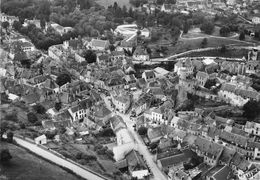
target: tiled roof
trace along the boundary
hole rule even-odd
[[[107,40],[103,40],[93,39],[91,41],[91,45],[93,46],[105,48],[109,43]]]
[[[243,155],[237,152],[236,152],[231,161],[231,163],[239,169],[245,171],[246,171],[250,164],[246,159],[247,158]]]
[[[208,153],[207,154],[207,156],[213,158],[213,157],[215,158],[222,152],[223,148],[224,147],[216,143],[214,143],[206,139],[200,138],[202,137],[197,137],[196,141],[195,139],[195,144],[193,144],[197,147],[196,148],[202,152]]]
[[[126,126],[125,122],[124,122],[122,117],[117,115],[112,117],[109,119],[109,120],[111,124],[111,127],[115,132],[122,128],[126,128]]]
[[[220,138],[224,140],[232,143],[232,142],[239,145],[243,147],[246,147],[247,143],[249,139],[250,138],[239,135],[229,132],[225,131],[222,131],[220,135]]]
[[[229,163],[232,159],[236,152],[236,150],[228,148],[229,147],[224,147],[224,149],[220,157],[219,161],[223,162],[221,163],[229,164]]]
[[[152,71],[146,71],[144,72],[146,77],[155,77],[155,73]]]
[[[135,150],[131,150],[128,154],[126,154],[125,158],[127,161],[128,167],[130,170],[131,171],[142,170],[147,169],[147,165],[145,163],[143,159],[139,153],[139,152]]]
[[[164,136],[163,135],[161,128],[162,127],[157,127],[153,128],[149,128],[147,133],[148,137],[150,140],[160,137]]]
[[[165,158],[159,160],[161,163],[163,167],[168,167],[174,165],[176,165],[180,163],[184,162],[191,158],[197,156],[195,155],[197,154],[192,151],[188,149],[186,149],[180,154],[179,154]]]
[[[79,104],[73,107],[71,107],[71,111],[74,113],[80,110],[87,109],[91,107],[93,103],[91,99],[84,99],[86,100],[82,100],[82,101],[78,103]]]
[[[209,75],[205,72],[199,71],[196,75],[197,79],[199,77],[204,79],[209,78]]]
[[[113,56],[124,56],[125,55],[124,51],[112,51],[111,54]]]
[[[96,106],[94,110],[94,116],[102,118],[107,116],[107,115],[111,114],[111,111],[103,105],[99,106]]]
[[[228,166],[224,166],[219,168],[218,166],[216,167],[211,170],[212,174],[212,175],[210,176],[215,178],[215,180],[229,180],[230,178],[231,172],[231,168]]]

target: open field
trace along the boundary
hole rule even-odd
[[[195,57],[202,56],[215,57],[219,57],[217,56],[221,57],[234,58],[242,58],[243,56],[247,57],[248,51],[247,49],[229,49],[224,53],[223,53],[219,50],[209,50],[201,52],[195,52],[182,56],[179,57]],[[258,56],[258,60],[260,60],[260,56]]]
[[[182,39],[184,40],[179,40],[177,44],[173,47],[169,47],[169,51],[173,54],[184,52],[189,50],[198,49],[202,46],[201,45],[202,39],[193,39],[189,40],[185,39],[186,40]],[[242,46],[251,45],[247,43],[241,41],[237,41],[230,39],[217,38],[213,37],[209,37],[208,40],[207,46],[205,47],[221,47],[222,45],[226,45],[226,46],[230,45],[237,46]]]
[[[13,158],[10,161],[10,163],[4,165],[0,163],[0,170],[1,168],[0,175],[7,176],[7,179],[14,180],[47,180],[45,179],[52,180],[78,180],[81,178],[74,176],[75,175],[69,173],[61,168],[46,161],[30,153],[24,149],[18,146],[12,144],[4,143],[6,142],[1,142],[0,149],[7,148],[8,148]]]
[[[130,5],[129,0],[96,0],[96,2],[102,6],[104,6],[106,8],[109,6],[114,4],[114,2],[118,2],[116,3],[121,7],[125,5],[127,8],[131,7],[131,3]]]

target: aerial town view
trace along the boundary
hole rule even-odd
[[[260,0],[1,0],[0,23],[1,27],[0,66],[0,180],[260,180]]]

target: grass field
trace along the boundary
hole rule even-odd
[[[182,39],[183,40],[179,40],[177,44],[173,47],[169,47],[171,53],[174,54],[183,52],[195,49],[197,49],[201,48],[201,45],[202,39],[193,39],[189,40],[185,39],[186,40]],[[211,37],[208,38],[208,42],[206,47],[220,47],[223,45],[227,45],[242,46],[246,46],[250,44],[243,42],[235,41],[231,39],[222,39]]]
[[[118,2],[116,3],[121,7],[125,5],[127,8],[131,7],[131,3],[130,5],[129,0],[96,0],[96,2],[102,6],[104,6],[106,8],[109,6],[114,4],[114,2]]]
[[[7,177],[7,179],[14,180],[69,180],[78,180],[81,178],[74,176],[75,175],[69,173],[58,166],[57,166],[46,161],[30,153],[24,149],[15,145],[6,143],[5,142],[1,142],[0,147],[0,149],[7,148],[8,148],[13,158],[11,159],[9,163],[4,165],[0,162],[0,170],[1,168],[0,175],[3,177]]]
[[[195,52],[182,56],[185,57],[194,57],[203,56],[216,57],[220,56],[218,57],[236,58],[242,58],[243,56],[247,57],[248,51],[247,49],[240,49],[238,50],[234,49],[230,49],[232,50],[228,50],[224,53],[220,53],[222,52],[219,50],[211,50],[200,52]],[[258,60],[260,60],[260,56],[258,56]]]

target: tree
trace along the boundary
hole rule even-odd
[[[147,133],[147,128],[142,126],[142,128],[141,126],[138,130],[138,134],[141,135],[146,135]]]
[[[126,22],[130,24],[130,23],[134,22],[134,19],[131,17],[126,17],[125,20]]]
[[[20,30],[22,27],[22,25],[20,21],[14,21],[13,26],[14,29],[18,31],[20,31]]]
[[[260,102],[255,101],[253,100],[249,100],[243,107],[244,112],[243,115],[245,117],[250,120],[254,120],[260,113],[259,108],[260,110]]]
[[[225,37],[229,35],[230,31],[230,28],[228,26],[224,26],[220,28],[219,32],[221,36],[225,36]]]
[[[9,131],[7,134],[7,142],[12,143],[13,141],[13,132]]]
[[[245,34],[243,31],[241,33],[240,31],[239,40],[245,40]]]
[[[212,22],[208,21],[204,21],[200,27],[201,31],[207,34],[212,34],[212,33],[214,29],[214,24]]]
[[[48,139],[53,139],[57,133],[56,131],[47,131],[45,134],[45,135],[47,138]]]
[[[188,33],[189,27],[188,21],[185,21],[183,28],[183,33],[186,33],[184,34]]]
[[[45,114],[46,112],[46,111],[45,107],[40,104],[38,104],[34,106],[33,105],[33,109],[39,114]]]
[[[10,26],[9,22],[5,21],[2,23],[2,27],[6,30],[6,33],[9,26]]]
[[[91,50],[87,50],[83,52],[83,56],[88,63],[92,63],[96,62],[96,59],[97,57],[95,52]]]
[[[226,46],[223,44],[221,47],[220,51],[221,53],[225,53],[227,50]]]
[[[109,45],[109,50],[111,51],[115,51],[116,47],[112,44]]]
[[[62,106],[62,103],[60,102],[56,102],[55,104],[55,108],[58,112],[61,108]]]
[[[56,80],[56,83],[60,86],[61,86],[69,82],[70,83],[71,82],[71,78],[69,74],[65,73],[63,73],[59,75],[58,76]]]
[[[204,38],[201,43],[201,47],[204,48],[206,47],[208,43],[208,39],[206,38]]]
[[[0,129],[0,133],[1,137],[0,138],[2,138],[3,134],[7,131],[9,127],[8,128],[8,123],[6,121],[2,121],[4,122],[1,122]]]
[[[2,149],[0,155],[1,162],[8,162],[11,158],[12,160],[12,157],[8,149]]]
[[[38,120],[37,116],[32,112],[29,112],[27,115],[28,121],[31,123],[36,123]]]

